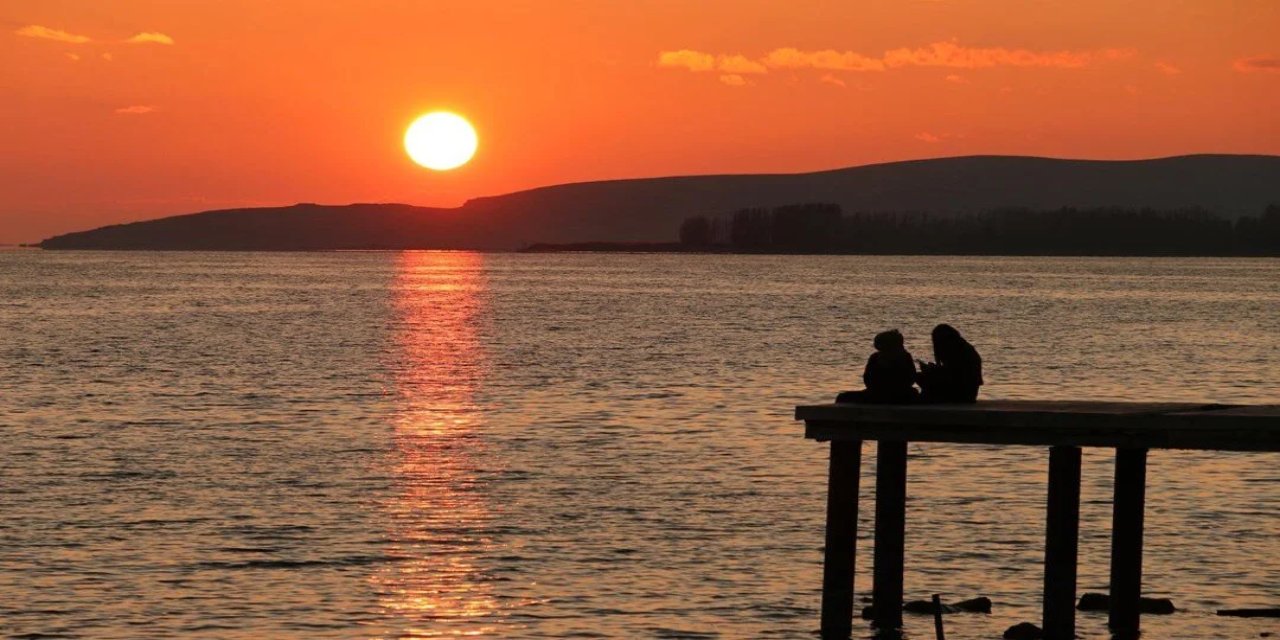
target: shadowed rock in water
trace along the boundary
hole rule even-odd
[[[985,597],[980,597],[949,604],[942,604],[943,613],[991,613],[992,601]],[[906,613],[933,615],[934,607],[932,601],[918,600],[905,603],[903,609]]]
[[[1216,611],[1218,616],[1240,617],[1257,618],[1255,617],[1280,618],[1280,607],[1275,608],[1247,609],[1225,609]]]
[[[1008,628],[1004,633],[1002,637],[1006,640],[1038,640],[1043,637],[1043,632],[1037,625],[1027,622],[1022,622]]]
[[[1169,598],[1156,598],[1140,597],[1139,612],[1147,614],[1168,615],[1176,612],[1176,608]],[[1110,611],[1110,598],[1108,594],[1096,593],[1086,593],[1081,596],[1076,608],[1081,611],[1097,611],[1101,612]]]
[[[990,614],[992,609],[992,601],[986,597],[978,597],[950,604],[942,604],[943,614],[968,613],[979,613]],[[919,600],[906,602],[903,606],[903,611],[910,614],[932,615],[934,611],[933,601]],[[863,609],[861,614],[863,619],[874,619],[874,607],[868,606]]]

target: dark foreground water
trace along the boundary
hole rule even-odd
[[[956,323],[986,356],[989,397],[1280,402],[1280,260],[1217,260],[553,255],[441,253],[259,254],[8,252],[0,260],[0,635],[15,637],[152,638],[385,638],[428,637],[807,638],[818,625],[826,449],[803,438],[790,409],[855,385],[874,331],[900,326],[917,356],[928,358],[927,331],[938,320]],[[1146,592],[1173,598],[1183,613],[1144,619],[1148,638],[1251,638],[1280,631],[1280,621],[1216,619],[1216,607],[1280,606],[1280,456],[1157,452],[1150,461]],[[908,598],[991,596],[994,613],[948,618],[951,640],[994,638],[1014,621],[1038,620],[1046,450],[912,444],[906,580]],[[1085,452],[1080,590],[1106,588],[1111,460],[1105,451]],[[862,523],[860,594],[869,591],[870,518]],[[1104,615],[1081,614],[1081,637],[1106,637]],[[908,637],[932,638],[929,618],[908,617]],[[866,464],[863,500],[873,491],[873,464]]]

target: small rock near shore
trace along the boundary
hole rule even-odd
[[[1005,631],[1002,637],[1006,640],[1040,640],[1043,636],[1042,630],[1034,624],[1027,622],[1023,622],[1012,626]]]

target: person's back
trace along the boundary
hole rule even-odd
[[[982,360],[976,349],[950,325],[940,324],[934,330],[932,335],[937,363],[923,364],[919,377],[923,401],[934,403],[971,403],[976,401],[980,387],[984,384],[982,373]]]
[[[916,371],[914,361],[911,355],[905,348],[903,337],[896,329],[878,334],[875,338],[874,345],[877,350],[868,359],[863,375],[866,390],[845,392],[838,395],[836,402],[873,403],[911,403],[918,397],[914,386]]]

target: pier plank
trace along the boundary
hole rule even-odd
[[[1065,401],[993,400],[964,405],[867,405],[833,404],[796,407],[796,419],[806,421],[806,437],[821,441],[845,439],[874,440],[886,438],[923,442],[971,443],[977,444],[1245,451],[1280,451],[1280,405],[1267,405],[1247,407],[1197,403],[1152,403]]]

